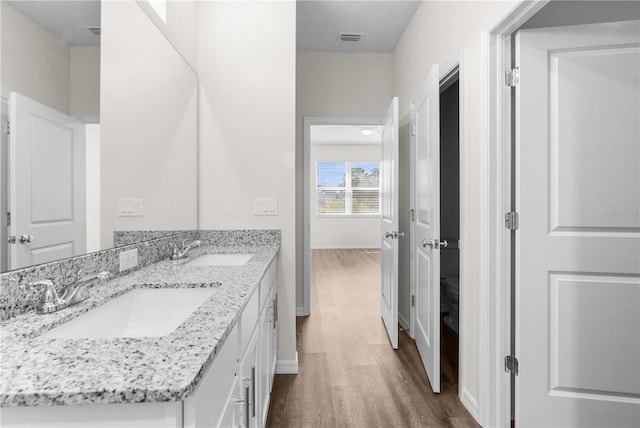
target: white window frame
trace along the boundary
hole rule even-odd
[[[352,175],[351,167],[352,163],[367,162],[372,163],[377,162],[380,169],[380,161],[336,161],[322,160],[320,161],[316,161],[315,168],[315,213],[316,217],[377,217],[381,216],[380,193],[380,180],[378,183],[378,187],[358,187],[356,188],[352,187]],[[322,187],[322,190],[337,191],[345,191],[345,213],[320,213],[318,209],[318,189],[319,189],[317,180],[318,176],[318,164],[326,162],[344,162],[345,166],[345,187]],[[378,213],[353,213],[352,210],[353,200],[352,196],[354,190],[378,190]]]

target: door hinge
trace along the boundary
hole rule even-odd
[[[505,214],[505,228],[509,230],[518,230],[519,228],[519,214],[516,212],[509,212]]]
[[[512,69],[510,69],[505,71],[505,85],[510,87],[514,87],[518,85],[519,83],[519,69],[520,68],[516,67]]]
[[[6,215],[6,225],[9,226],[11,225],[11,212],[7,212]]]
[[[411,136],[416,136],[416,127],[415,123],[412,123],[410,126],[410,130]]]
[[[7,121],[6,124],[5,128],[5,132],[8,136],[10,133],[10,122]]]
[[[515,356],[511,355],[509,355],[505,357],[505,372],[507,372],[513,375],[518,375],[518,360]]]
[[[411,306],[414,307],[415,307],[415,295],[411,295]]]
[[[409,210],[410,214],[410,220],[413,222],[415,222],[415,208],[414,210],[413,208]]]

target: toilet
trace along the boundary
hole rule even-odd
[[[443,300],[446,304],[449,313],[444,316],[443,321],[453,330],[458,334],[459,310],[459,280],[456,276],[451,278],[441,278],[441,290],[443,287],[445,291]]]
[[[459,250],[456,246],[451,245],[447,248],[441,248],[441,311],[444,315],[442,319],[452,330],[458,333],[459,321]]]

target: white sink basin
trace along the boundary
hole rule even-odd
[[[186,264],[188,266],[228,266],[235,265],[233,266],[243,265],[249,261],[255,254],[205,254]]]
[[[191,289],[139,289],[133,290],[41,335],[40,338],[102,338],[125,337],[157,337],[166,335],[172,332],[183,322],[206,300],[215,293],[213,289],[195,288]]]

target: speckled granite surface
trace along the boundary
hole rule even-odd
[[[183,400],[194,390],[232,329],[249,298],[257,287],[262,276],[279,250],[277,242],[269,245],[202,247],[193,252],[191,259],[205,253],[256,253],[244,266],[185,266],[187,261],[175,262],[165,260],[95,286],[91,290],[92,297],[76,306],[49,315],[40,315],[30,312],[2,322],[0,336],[2,353],[0,359],[0,407],[21,406],[109,403],[124,403]],[[161,337],[85,339],[39,339],[38,335],[126,292],[139,287],[213,287],[215,293],[171,334]]]
[[[180,242],[184,239],[189,241],[197,238],[199,231],[188,231],[182,233],[125,246],[28,267],[0,274],[0,320],[5,320],[36,309],[39,298],[39,291],[24,289],[29,282],[46,279],[51,280],[56,284],[57,291],[61,290],[62,286],[73,281],[78,270],[90,266],[95,266],[101,271],[108,271],[117,276],[128,274],[132,271],[119,272],[119,252],[138,249],[138,265],[137,269],[167,258],[171,253],[171,242]],[[259,234],[260,231],[253,231]]]
[[[129,245],[141,242],[188,233],[195,233],[196,235],[200,232],[187,230],[168,230],[162,231],[158,230],[148,231],[136,230],[138,231],[113,231],[113,246],[116,247],[125,245]],[[178,236],[175,239],[179,239],[182,237]],[[191,239],[195,239],[193,236]],[[179,242],[175,243],[179,245]]]

